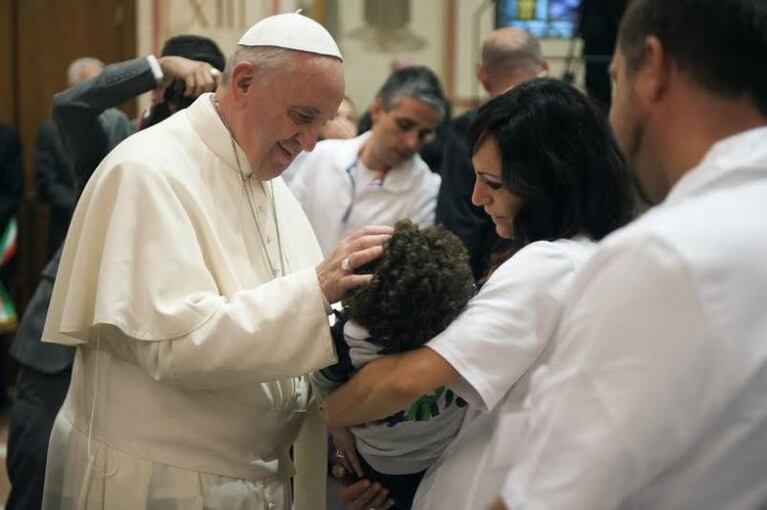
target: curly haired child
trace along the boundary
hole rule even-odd
[[[382,355],[410,350],[420,347],[443,330],[459,315],[476,291],[467,253],[459,239],[440,226],[421,228],[406,220],[398,222],[381,258],[357,270],[358,273],[372,273],[374,277],[370,285],[350,291],[343,301],[343,312],[338,314],[332,331],[339,362],[312,375],[312,384],[321,398],[348,380],[366,363]],[[383,420],[355,427],[351,430],[361,466],[366,478],[379,481],[388,488],[397,508],[410,508],[415,491],[425,471],[441,454],[460,428],[466,404],[446,388],[440,388],[430,394],[423,396],[409,407]]]

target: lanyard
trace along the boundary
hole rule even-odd
[[[351,200],[345,212],[342,217],[342,222],[346,223],[350,216],[357,197],[357,185],[356,172],[359,166],[359,156],[346,169],[345,171],[350,180],[351,192]],[[375,182],[377,187],[382,187],[387,173],[385,171],[379,179],[374,179],[371,181],[371,185]]]

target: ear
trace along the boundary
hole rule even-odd
[[[635,91],[637,102],[644,107],[650,107],[666,98],[672,80],[672,63],[665,52],[662,44],[656,36],[647,36],[644,45],[645,59],[635,72]]]
[[[255,74],[256,72],[255,66],[252,63],[244,61],[235,65],[232,71],[230,80],[233,93],[236,100],[240,100],[244,99],[255,82],[256,78]]]
[[[370,110],[371,114],[371,120],[373,125],[377,124],[379,118],[384,111],[384,107],[381,98],[376,97],[373,102]]]

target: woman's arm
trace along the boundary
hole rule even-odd
[[[346,427],[384,418],[406,407],[420,397],[442,386],[448,385],[458,379],[459,373],[443,358],[429,347],[422,347],[413,351],[382,357],[367,364],[347,383],[342,386],[328,397],[325,404],[325,419],[330,427]]]

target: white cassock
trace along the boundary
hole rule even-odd
[[[127,139],[105,158],[86,187],[73,218],[61,262],[44,333],[44,341],[78,346],[69,393],[54,425],[50,445],[43,507],[47,509],[291,509],[290,480],[296,470],[294,509],[323,509],[325,480],[324,430],[303,374],[335,362],[325,308],[315,269],[322,256],[306,217],[281,178],[262,184],[250,175],[246,155],[237,147],[245,174],[245,185],[238,169],[231,140],[207,93],[184,111]],[[286,276],[273,278],[266,252],[274,267],[280,267],[279,243],[284,251]],[[294,467],[289,451],[297,438]],[[277,231],[272,212],[272,199],[276,200]],[[250,189],[253,214],[244,192]],[[254,212],[264,238],[260,242]]]

